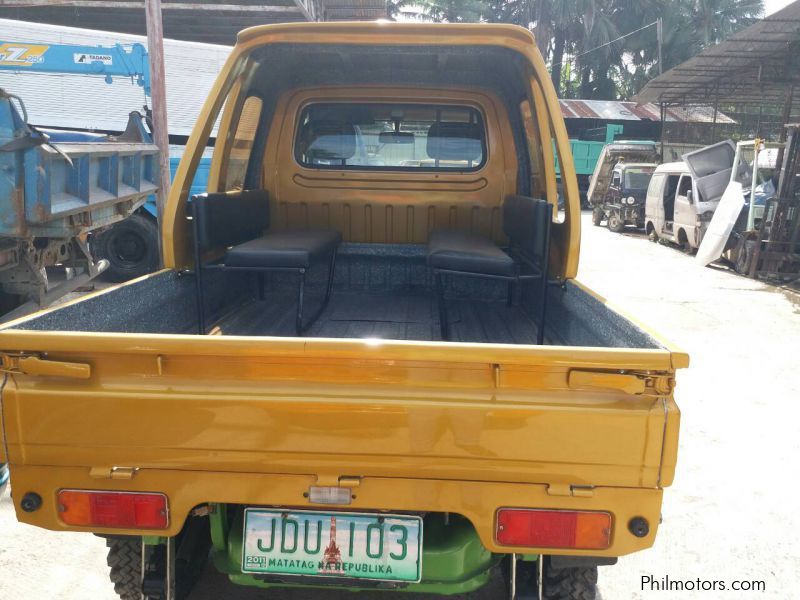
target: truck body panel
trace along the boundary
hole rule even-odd
[[[616,557],[654,544],[663,490],[674,479],[680,414],[673,398],[676,371],[688,365],[688,356],[623,315],[576,279],[581,209],[569,144],[552,84],[530,33],[516,27],[346,23],[272,26],[245,30],[213,89],[178,168],[162,226],[167,269],[0,326],[0,353],[4,370],[3,421],[18,520],[49,529],[173,537],[203,514],[210,517],[215,563],[237,583],[277,586],[286,582],[243,574],[239,566],[242,514],[246,507],[418,515],[433,522],[426,550],[448,547],[448,531],[469,541],[472,529],[487,553],[475,558],[480,573],[458,573],[449,593],[477,588],[508,553]],[[187,219],[191,183],[219,112],[220,124],[207,187],[216,202],[259,202],[257,220],[268,202],[270,232],[331,228],[343,239],[327,267],[308,266],[308,297],[334,292],[312,324],[295,328],[296,281],[286,272],[260,274],[216,267],[232,243],[200,248],[196,198]],[[545,223],[549,238],[549,275],[536,284],[543,320],[532,319],[534,285],[465,277],[439,295],[425,253],[434,228],[477,237],[498,249],[509,239],[507,204],[552,209],[559,202],[553,161],[559,156],[565,210]],[[170,522],[161,529],[71,525],[57,494],[65,489],[165,494]],[[500,543],[499,509],[600,512],[606,541],[596,546]],[[451,302],[452,337],[442,331],[435,299]],[[410,154],[433,137],[451,152]],[[313,501],[315,487],[337,492],[333,502]],[[41,496],[41,507],[28,511],[20,502],[29,493]],[[423,577],[419,590],[443,590],[438,584]],[[436,528],[452,514],[463,527]],[[379,144],[388,139],[404,146],[383,151]],[[406,151],[409,162],[388,164]],[[325,136],[303,136],[316,126]],[[312,142],[323,149],[309,160]]]

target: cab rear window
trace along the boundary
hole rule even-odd
[[[295,159],[304,167],[327,169],[461,171],[476,171],[485,164],[486,154],[485,128],[480,112],[474,108],[465,106],[376,103],[318,103],[305,107],[300,116],[295,141]]]

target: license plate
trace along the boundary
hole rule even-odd
[[[421,575],[422,518],[409,516],[301,511],[277,511],[261,509],[246,509],[244,523],[244,546],[241,571],[248,573],[272,574],[390,581],[419,582]]]

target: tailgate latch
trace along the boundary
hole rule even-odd
[[[0,372],[25,374],[27,375],[64,377],[82,379],[88,379],[91,375],[91,365],[84,363],[78,363],[48,360],[44,354],[26,353],[0,353]]]
[[[568,384],[570,389],[604,389],[618,390],[635,395],[667,395],[672,393],[675,385],[675,380],[672,376],[659,373],[641,372],[624,372],[580,370],[570,370],[568,376]]]
[[[593,497],[594,491],[594,486],[588,485],[557,484],[548,484],[547,489],[548,495],[553,496]]]

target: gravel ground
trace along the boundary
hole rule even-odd
[[[621,559],[617,566],[601,568],[601,592],[606,600],[774,598],[784,600],[797,596],[800,568],[797,538],[800,522],[794,490],[800,452],[798,352],[800,345],[800,294],[743,278],[723,269],[701,268],[677,249],[649,243],[638,233],[618,235],[593,227],[585,214],[580,279],[642,322],[651,326],[691,353],[692,367],[679,373],[677,400],[683,412],[678,472],[675,485],[666,491],[662,526],[654,549]],[[107,580],[104,541],[89,535],[48,532],[17,523],[7,494],[0,499],[0,599],[116,599]],[[269,592],[234,587],[209,567],[191,600],[283,600],[356,598],[353,594],[318,591]],[[642,590],[642,576],[660,579],[722,581],[728,588],[734,581],[757,580],[766,583],[764,592],[712,591],[704,592]],[[485,600],[502,598],[498,585],[479,594]],[[359,600],[388,597],[384,594],[358,594]]]

